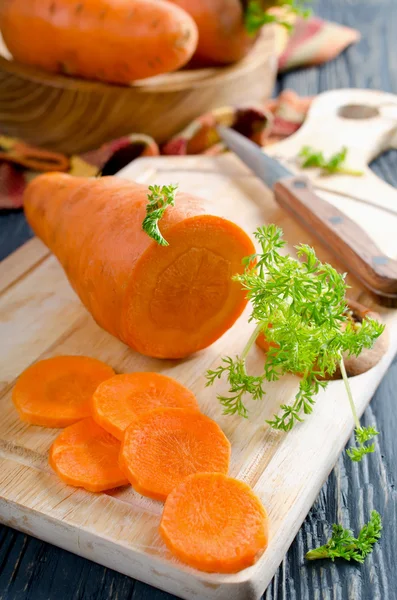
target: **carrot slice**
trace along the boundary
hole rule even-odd
[[[188,565],[206,572],[233,573],[248,567],[255,563],[268,545],[268,521],[267,514],[259,499],[247,484],[219,473],[198,473],[188,477],[170,493],[165,503],[160,528],[160,532],[167,546],[175,556]]]
[[[196,472],[210,471],[227,473],[230,459],[230,444],[220,427],[211,419],[196,410],[175,408],[159,408],[139,416],[126,430],[120,456],[120,466],[135,490],[144,495],[163,501],[172,490],[177,485],[187,476]]]
[[[99,492],[128,484],[128,481],[118,467],[118,456],[120,449],[120,442],[96,424],[92,418],[87,418],[64,429],[56,439],[50,449],[49,462],[51,466],[61,479],[69,485],[80,487],[93,492]]]
[[[135,373],[116,375],[100,384],[94,394],[92,401],[92,415],[96,422],[115,437],[122,440],[126,429],[136,417],[143,413],[160,407],[189,408],[199,410],[197,401],[193,393],[174,379],[157,373],[145,372],[135,372]]]
[[[114,375],[114,371],[111,367],[100,361],[92,358],[81,356],[58,356],[37,362],[26,369],[20,376],[13,390],[12,398],[21,419],[26,422],[36,425],[47,427],[65,427],[91,415],[91,401],[92,395],[99,384]]]

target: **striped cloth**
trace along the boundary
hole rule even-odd
[[[331,60],[340,54],[349,45],[360,40],[360,35],[358,31],[353,29],[330,22],[324,21],[314,16],[306,20],[304,19],[296,19],[292,35],[288,36],[286,30],[282,28],[278,28],[277,33],[277,41],[279,56],[279,71],[282,72],[303,66],[311,66],[318,65]]]
[[[69,157],[29,146],[21,141],[0,134],[0,209],[21,209],[23,192],[28,182],[41,171],[57,170],[80,176],[94,176],[114,174],[131,161],[141,156],[203,154],[217,154],[226,150],[218,138],[214,125],[219,122],[234,128],[260,145],[269,145],[294,133],[303,123],[312,99],[300,97],[291,90],[286,90],[276,99],[270,100],[263,106],[223,107],[200,117],[161,147],[150,137],[140,134],[132,134],[106,144],[97,150],[78,156]],[[293,33],[289,34],[281,26],[277,30],[277,44],[280,71],[322,63],[333,59],[349,45],[359,40],[359,33],[352,29],[312,17],[306,20],[295,19]]]

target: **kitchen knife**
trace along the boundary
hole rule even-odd
[[[304,227],[324,244],[350,272],[356,276],[369,290],[379,296],[397,300],[397,261],[386,256],[376,245],[363,229],[342,212],[316,194],[308,177],[293,174],[278,161],[268,155],[257,145],[236,131],[223,126],[218,126],[217,130],[223,142],[274,192],[276,201],[286,210]]]

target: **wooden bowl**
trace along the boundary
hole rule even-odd
[[[111,85],[41,72],[13,61],[0,36],[0,130],[2,134],[21,138],[26,142],[69,154],[80,153],[101,146],[104,142],[132,133],[143,132],[162,142],[179,131],[193,119],[206,111],[222,106],[261,102],[270,96],[276,75],[275,36],[273,27],[266,27],[249,55],[238,63],[227,67],[185,70],[136,82],[129,87]]]

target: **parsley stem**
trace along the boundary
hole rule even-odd
[[[334,172],[337,173],[349,175],[359,177],[359,176],[363,176],[363,171],[361,171],[353,169],[340,167],[341,168],[336,168]]]
[[[242,352],[241,357],[241,361],[245,361],[250,350],[257,338],[262,329],[263,326],[260,322],[255,328],[247,343]]]
[[[322,547],[308,551],[304,557],[308,560],[319,560],[324,559],[329,557],[329,552],[325,545]]]
[[[342,376],[346,389],[350,405],[355,423],[356,428],[360,430],[360,423],[357,414],[350,385],[347,375],[344,362],[343,357],[342,357],[339,364]]]

